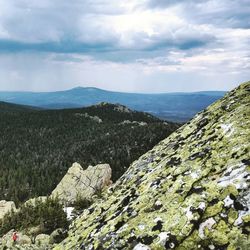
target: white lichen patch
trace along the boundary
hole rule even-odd
[[[232,206],[234,202],[230,197],[231,196],[227,196],[224,200],[224,206],[227,207],[231,207]]]
[[[128,224],[124,224],[117,232],[117,233],[121,233],[128,228]]]
[[[208,219],[202,223],[200,224],[198,232],[199,232],[199,237],[202,239],[206,238],[205,237],[205,233],[204,235],[205,228],[209,229],[210,231],[212,228],[212,226],[217,222],[212,218],[210,218]]]
[[[234,131],[233,125],[231,124],[222,124],[221,127],[223,129],[224,133],[225,136],[228,137],[232,135]]]
[[[191,206],[192,205],[189,206],[185,209],[184,210],[185,213],[187,218],[189,221],[193,219],[193,214],[191,210],[190,211]]]
[[[143,224],[139,224],[138,226],[139,230],[143,231],[145,229],[145,225]]]
[[[208,249],[214,250],[215,248],[215,246],[211,244],[212,245],[207,246],[210,248]]]
[[[169,238],[170,232],[162,232],[158,235],[159,239],[159,243],[158,241],[159,244],[164,246],[166,243],[166,242]]]
[[[193,172],[189,175],[194,179],[197,179],[199,176],[198,170],[197,172]]]
[[[137,244],[133,249],[134,250],[150,250],[152,249],[148,246],[141,243]]]
[[[206,203],[205,202],[201,202],[198,207],[199,209],[204,210],[205,210],[206,206]]]
[[[248,191],[244,197],[242,198],[245,202],[244,203],[245,207],[244,210],[239,211],[238,217],[236,221],[235,220],[234,225],[238,225],[237,226],[241,224],[242,224],[243,221],[242,218],[243,217],[250,214],[250,192],[248,189]]]
[[[161,206],[162,204],[163,203],[159,200],[158,199],[155,203],[155,206]]]
[[[228,215],[224,213],[220,213],[220,215],[222,218],[226,218],[227,216]]]
[[[67,207],[63,208],[64,211],[67,215],[67,219],[70,220],[73,218],[72,213],[74,209],[74,207]]]
[[[175,245],[172,241],[169,245],[169,246],[172,250],[175,246]]]
[[[162,218],[158,217],[154,219],[154,222],[156,223],[163,220],[162,219]]]
[[[234,184],[237,189],[242,189],[247,188],[247,184],[246,181],[244,177],[248,176],[250,174],[246,171],[246,167],[244,164],[240,164],[233,167],[230,167],[226,172],[223,177],[221,177],[218,181],[218,185],[222,187],[226,187],[231,184]]]

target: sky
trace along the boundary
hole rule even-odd
[[[76,0],[72,1],[64,0],[0,0],[0,90],[8,90],[49,91],[69,89],[77,86],[88,87],[96,87],[109,90],[131,92],[144,92],[149,93],[162,92],[214,90],[230,90],[245,81],[250,80],[250,0]]]

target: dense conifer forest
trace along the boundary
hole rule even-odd
[[[94,106],[78,109],[52,110],[33,110],[29,108],[21,107],[20,109],[16,106],[1,105],[0,120],[0,199],[12,200],[17,203],[22,202],[32,197],[43,195],[48,195],[55,187],[64,175],[73,162],[79,162],[85,169],[90,165],[95,165],[99,163],[110,163],[113,173],[113,181],[120,177],[131,163],[141,155],[146,152],[161,140],[177,129],[179,125],[173,123],[165,122],[145,113],[132,111],[121,105],[103,103]]]

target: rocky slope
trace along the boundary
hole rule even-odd
[[[74,222],[68,238],[54,249],[154,249],[180,249],[184,250],[199,249],[250,249],[250,220],[249,207],[250,194],[249,187],[250,155],[250,82],[243,84],[199,114],[190,122],[135,161],[126,172],[110,190],[105,195],[102,202],[95,203],[88,209]]]

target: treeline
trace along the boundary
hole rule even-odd
[[[0,199],[12,200],[18,203],[35,196],[48,195],[55,187],[59,182],[73,162],[78,162],[84,167],[101,163],[109,163],[112,168],[114,181],[121,176],[130,164],[141,155],[150,149],[161,140],[166,137],[176,129],[178,125],[171,123],[165,123],[158,119],[147,114],[139,112],[124,112],[118,111],[121,107],[116,105],[102,104],[104,105],[94,106],[88,108],[64,110],[17,112],[0,112]],[[96,119],[92,119],[95,115],[103,121],[101,122]],[[131,121],[131,123],[127,123],[123,121]],[[134,121],[138,121],[138,123],[132,123]],[[144,124],[139,124],[139,122],[144,122]]]

